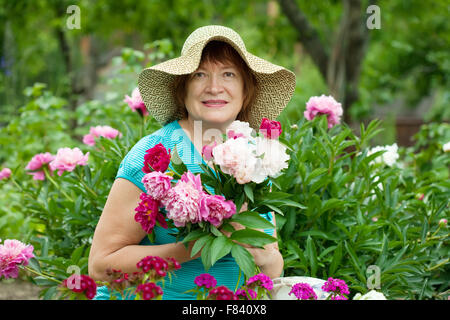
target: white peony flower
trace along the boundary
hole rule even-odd
[[[450,152],[450,141],[446,143],[443,145],[443,151],[446,152]]]
[[[376,290],[372,290],[367,293],[363,295],[360,294],[362,293],[358,293],[354,296],[353,300],[387,300],[383,293],[375,291]]]
[[[248,140],[244,138],[238,138],[236,139],[229,139],[214,148],[212,152],[215,163],[220,166],[221,169],[224,173],[229,174],[235,177],[238,183],[243,184],[250,182],[252,179],[252,175],[255,169],[257,159],[255,156],[255,147],[253,144],[249,144]]]
[[[254,174],[253,182],[260,183],[268,176],[275,178],[280,175],[282,170],[288,167],[288,161],[290,158],[286,151],[287,148],[276,139],[268,139],[264,137],[258,137],[255,139],[256,147],[256,156],[258,160]]]
[[[228,126],[226,130],[227,135],[228,137],[229,131],[233,131],[235,135],[241,135],[245,138],[248,139],[252,137],[252,133],[254,132],[253,128],[251,128],[248,122],[244,122],[237,120],[235,121],[234,121]]]
[[[398,152],[398,147],[396,143],[392,144],[394,145],[389,146],[387,145],[383,147],[384,146],[378,146],[373,148],[369,150],[367,156],[371,156],[370,155],[379,151],[386,151],[380,156],[379,156],[372,161],[375,163],[383,163],[389,166],[393,166],[396,162],[399,157]]]

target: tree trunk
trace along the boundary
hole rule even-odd
[[[309,23],[307,19],[294,0],[279,0],[280,5],[294,28],[298,29],[299,39],[317,67],[328,85],[329,92],[337,101],[341,102],[344,112],[344,121],[350,125],[351,119],[349,109],[359,98],[358,88],[361,66],[365,55],[369,37],[367,28],[365,26],[365,18],[361,2],[361,0],[343,0],[343,5],[342,16],[338,31],[334,39],[334,43],[330,44],[331,49],[329,54],[327,49],[321,42],[316,31]],[[374,4],[376,1],[369,1],[369,4]]]

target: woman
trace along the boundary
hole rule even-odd
[[[138,271],[136,263],[146,256],[174,257],[181,264],[182,268],[176,271],[172,282],[165,281],[163,299],[191,299],[195,297],[183,293],[194,287],[194,278],[204,272],[199,253],[193,257],[189,257],[193,242],[187,248],[181,243],[176,243],[174,237],[170,236],[168,230],[158,227],[154,229],[155,243],[150,244],[140,225],[134,221],[134,211],[139,201],[139,194],[146,191],[141,181],[143,176],[142,168],[145,151],[159,143],[172,150],[176,146],[180,157],[190,171],[197,173],[202,171],[199,165],[205,162],[201,155],[202,147],[220,137],[230,123],[236,120],[246,121],[257,130],[263,117],[275,119],[291,98],[295,85],[295,77],[293,73],[281,67],[272,64],[247,52],[240,36],[231,29],[220,26],[207,26],[195,30],[187,39],[179,57],[143,70],[139,76],[139,90],[149,111],[163,127],[154,133],[141,139],[124,158],[120,166],[95,232],[89,258],[89,274],[96,280],[106,280],[106,268],[120,269],[128,273]],[[276,244],[270,244],[264,249],[248,248],[262,272],[273,278],[280,276],[283,268],[283,260]],[[230,254],[217,261],[208,271],[217,279],[218,285],[225,285],[231,289],[235,288],[239,278],[239,268]],[[108,298],[107,291],[104,287],[98,290],[97,299]],[[264,216],[270,221],[275,222],[271,213]],[[275,235],[274,229],[264,231]]]

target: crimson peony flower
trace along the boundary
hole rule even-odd
[[[137,264],[137,268],[141,269],[144,273],[149,273],[149,272],[154,276],[158,277],[162,277],[166,276],[169,266],[169,265],[166,260],[160,257],[156,256],[147,256],[140,260]]]
[[[163,215],[159,211],[159,201],[155,200],[150,196],[145,193],[141,193],[140,197],[141,201],[135,209],[136,213],[134,218],[136,222],[140,223],[144,231],[149,234],[152,233],[153,229],[157,221],[162,228],[167,228],[167,223]]]
[[[140,284],[137,288],[135,292],[142,295],[143,300],[151,300],[155,298],[158,298],[163,295],[163,292],[161,288],[154,283],[152,282],[147,282],[149,283]]]
[[[27,245],[17,240],[13,239],[13,240],[8,239],[3,242],[5,243],[0,245],[0,279],[3,275],[6,279],[9,278],[17,278],[19,270],[18,267],[21,265],[27,265],[30,259],[34,257],[33,251],[34,249],[32,245]]]
[[[213,288],[209,293],[206,299],[209,300],[238,300],[238,297],[230,290],[225,286],[218,286],[220,287]]]
[[[282,132],[281,123],[277,121],[266,119],[268,118],[263,118],[260,126],[259,130],[266,138],[271,139],[276,139],[280,136]]]
[[[67,288],[76,293],[83,293],[90,300],[94,298],[96,294],[97,290],[97,285],[93,279],[86,275],[81,275],[73,274],[68,278],[63,281],[62,285]]]
[[[168,152],[165,147],[160,143],[159,143],[153,147],[147,150],[144,156],[144,165],[142,171],[145,173],[149,173],[155,171],[165,172],[170,164],[170,160],[171,156],[170,154],[171,150],[169,148]]]

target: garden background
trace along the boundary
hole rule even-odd
[[[450,36],[448,20],[450,6],[447,1],[365,1],[349,0],[337,1],[254,0],[204,1],[178,0],[156,1],[76,1],[54,0],[16,1],[0,0],[0,169],[11,168],[11,178],[0,180],[0,239],[17,239],[33,245],[42,270],[62,279],[68,276],[68,266],[77,265],[86,274],[90,241],[121,159],[139,139],[160,127],[153,118],[134,112],[123,100],[137,85],[137,75],[141,69],[179,55],[185,38],[197,27],[210,24],[227,25],[241,34],[249,52],[294,71],[297,77],[297,86],[292,100],[279,118],[284,128],[283,139],[293,147],[288,173],[276,180],[277,185],[305,208],[289,207],[278,224],[281,250],[285,259],[285,275],[306,275],[325,279],[330,276],[346,279],[352,292],[367,292],[372,273],[369,265],[380,269],[380,290],[390,299],[447,299],[449,292],[448,226],[443,219],[448,219],[450,191],[449,171],[450,155],[443,146],[450,141]],[[35,154],[46,152],[54,154],[62,147],[78,148],[90,154],[88,165],[62,175],[37,182],[24,168]],[[320,121],[306,122],[303,115],[308,98],[322,94],[331,95],[344,107],[343,123],[329,130]],[[107,125],[120,131],[123,137],[111,140],[100,138],[94,147],[82,143],[92,126]],[[398,159],[391,165],[375,160],[378,155],[369,153],[371,147],[398,144]],[[44,278],[37,278],[34,284],[45,298],[54,298],[56,286]],[[28,283],[32,280],[25,274],[18,280],[0,280],[0,298],[15,298],[3,294],[20,281]]]

